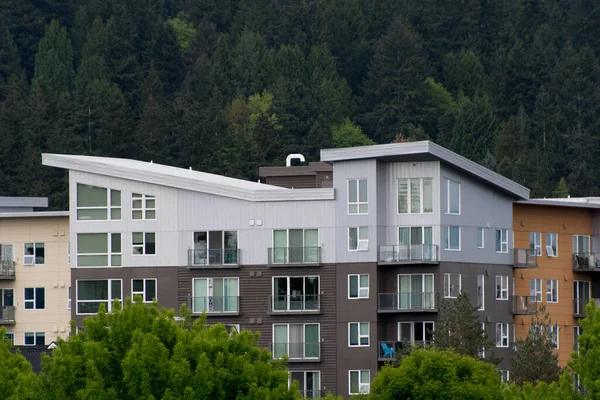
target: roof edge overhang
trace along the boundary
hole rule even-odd
[[[10,212],[4,213],[0,212],[0,218],[34,218],[63,217],[69,217],[70,213],[69,211],[42,211],[38,212]]]

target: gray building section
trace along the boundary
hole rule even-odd
[[[0,213],[33,212],[35,208],[48,208],[48,198],[44,197],[4,197],[0,196]]]

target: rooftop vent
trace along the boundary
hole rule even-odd
[[[305,157],[301,154],[289,154],[286,159],[286,167],[289,167],[293,165],[303,165],[301,164],[305,162]],[[292,162],[294,161],[292,160],[300,160],[298,161]]]

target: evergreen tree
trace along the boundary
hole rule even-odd
[[[0,18],[0,102],[3,101],[5,88],[10,76],[18,73],[20,69],[19,62],[19,54],[8,28],[2,24],[2,20]]]
[[[362,133],[361,127],[352,122],[348,117],[342,123],[333,127],[332,132],[332,145],[335,147],[347,147],[366,146],[376,144],[372,140]]]
[[[560,180],[554,191],[552,193],[552,197],[557,198],[565,198],[569,197],[569,191],[568,186],[564,177],[560,179]]]
[[[486,92],[487,78],[482,65],[476,54],[472,51],[468,51],[463,49],[458,54],[454,53],[450,53],[444,58],[443,67],[444,86],[452,93],[456,96],[461,93],[468,97],[473,97],[476,93],[483,94]]]

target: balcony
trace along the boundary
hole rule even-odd
[[[600,271],[600,253],[573,253],[573,272],[587,272]]]
[[[383,293],[379,294],[378,303],[378,313],[395,313],[418,312],[437,312],[438,310],[439,294],[423,292],[421,293]]]
[[[586,309],[585,311],[586,305],[591,301],[589,300],[593,300],[596,306],[600,308],[600,299],[595,298],[597,299],[579,298],[581,299],[574,299],[574,309],[573,314],[575,318],[585,318],[586,316]]]
[[[536,296],[513,296],[512,301],[513,315],[535,315],[538,310],[538,304]]]
[[[15,317],[15,313],[16,307],[12,306],[1,306],[0,309],[0,325],[14,325],[16,322]]]
[[[6,260],[2,260],[0,263],[0,280],[14,280],[15,278],[15,264],[17,264],[13,261]]]
[[[378,253],[378,263],[381,265],[416,264],[438,264],[438,245],[425,244],[423,245],[397,245],[379,246]]]
[[[210,296],[206,297],[189,297],[189,306],[192,310],[193,313],[197,314],[205,312],[209,315],[218,315],[222,316],[227,315],[239,315],[239,296]]]
[[[537,256],[534,252],[529,249],[514,249],[514,257],[513,268],[538,268],[537,260]]]
[[[269,349],[272,353],[274,359],[282,358],[287,355],[289,362],[316,362],[320,361],[320,342],[299,342],[297,343],[273,343],[269,345]]]
[[[319,266],[321,261],[321,247],[282,247],[278,248],[268,248],[268,266],[271,267],[308,266]]]
[[[239,268],[240,253],[240,249],[188,249],[188,268],[192,269],[199,268],[199,269],[206,268]]]
[[[320,295],[316,294],[317,295],[281,295],[269,296],[269,314],[275,315],[276,314],[284,314],[288,315],[293,314],[320,314]]]
[[[379,341],[378,344],[378,361],[393,361],[398,353],[405,347],[424,348],[432,345],[434,341],[414,341],[410,342],[394,341]]]
[[[321,394],[321,390],[315,390],[317,389],[313,390],[300,390],[300,397],[303,399],[311,399],[315,400],[320,399],[322,398]]]

